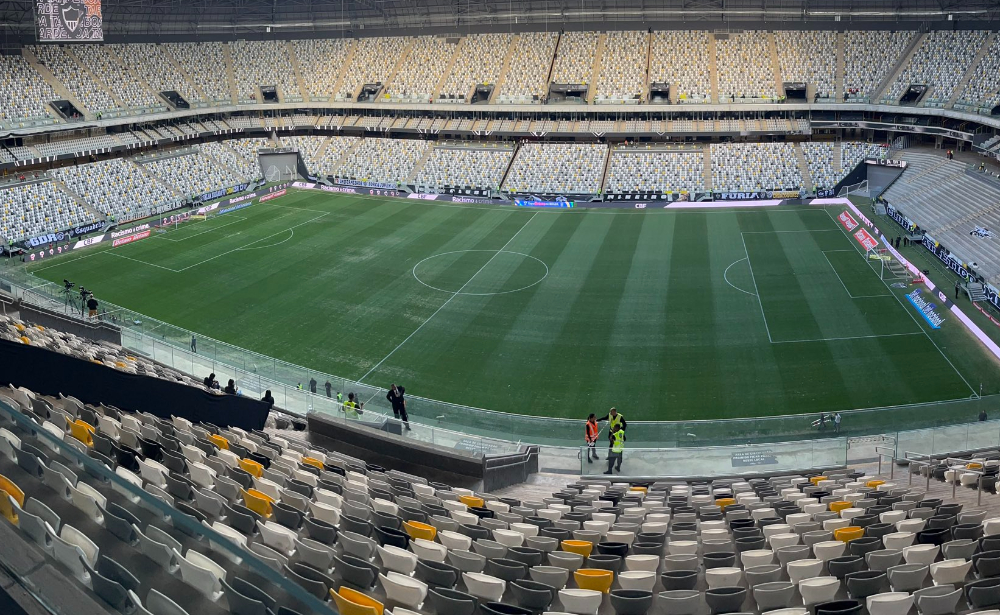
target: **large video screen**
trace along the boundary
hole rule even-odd
[[[103,42],[103,23],[101,5],[101,0],[35,0],[36,31],[39,42]]]

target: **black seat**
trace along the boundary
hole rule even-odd
[[[478,604],[478,600],[471,595],[460,591],[439,587],[433,587],[428,590],[427,598],[434,610],[439,615],[473,615],[476,611]]]
[[[322,520],[306,517],[303,521],[307,537],[329,546],[336,542],[338,532],[336,527]]]
[[[864,558],[857,555],[848,555],[832,558],[827,563],[829,572],[833,576],[839,579],[843,580],[846,575],[854,572],[858,572],[866,569]]]
[[[525,579],[514,581],[509,586],[515,601],[518,606],[534,612],[541,612],[546,611],[553,601],[556,593],[553,587],[542,583]]]
[[[816,615],[858,615],[864,606],[862,602],[855,600],[842,600],[818,604],[814,607]]]
[[[698,579],[698,570],[674,570],[672,571],[666,571],[661,574],[661,581],[665,591],[682,590],[694,590]]]
[[[372,527],[372,536],[380,545],[385,546],[389,545],[398,547],[404,550],[408,548],[410,539],[409,535],[400,530],[387,527],[380,527],[376,525]]]
[[[157,461],[161,461],[163,447],[159,442],[145,438],[140,436],[139,439],[140,448],[143,456],[147,459],[151,459]]]
[[[432,587],[455,588],[461,575],[459,570],[453,566],[443,563],[429,560],[417,559],[414,577],[419,580]]]
[[[966,584],[964,589],[967,601],[972,608],[980,608],[1000,605],[1000,577],[994,577],[974,581]]]
[[[853,572],[845,575],[846,586],[849,595],[853,598],[865,598],[872,595],[888,591],[888,579],[885,571],[862,570],[858,572]]]

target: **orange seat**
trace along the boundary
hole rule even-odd
[[[25,500],[24,492],[14,483],[8,478],[6,476],[0,475],[0,491],[4,491],[9,495],[17,502],[17,504],[23,508]]]
[[[253,476],[257,478],[262,478],[264,469],[261,463],[248,459],[241,459],[239,462],[239,467],[246,471]]]
[[[568,552],[580,554],[584,557],[589,557],[593,549],[594,545],[592,542],[580,540],[567,539],[562,541],[561,545],[563,550]]]
[[[645,487],[639,486],[633,486],[628,489],[632,492],[648,493],[646,492],[649,490]]]
[[[971,462],[966,465],[966,469],[975,470],[979,470],[983,468],[983,464],[979,462]]]
[[[6,491],[0,491],[0,515],[15,525],[19,525],[19,517],[12,501],[12,497],[8,495]]]
[[[432,542],[436,536],[436,527],[421,522],[413,521],[404,521],[403,528],[410,537],[414,539],[421,538]]]
[[[301,463],[315,467],[322,470],[325,468],[323,462],[318,459],[310,457],[303,457]]]
[[[838,512],[838,513],[842,510],[852,507],[852,503],[848,501],[834,501],[829,503],[828,507],[830,512]]]
[[[812,485],[816,485],[821,481],[826,480],[829,478],[826,476],[816,476],[809,479],[812,484]]]
[[[724,511],[726,507],[736,504],[736,500],[733,498],[720,498],[715,500],[715,505],[719,506],[720,510]]]
[[[608,593],[613,582],[614,574],[611,570],[582,568],[574,571],[574,578],[579,588],[583,589],[599,591],[602,593]]]
[[[335,592],[331,587],[330,594],[336,604],[338,610],[341,615],[383,615],[384,611],[384,605],[371,597],[345,586],[341,586],[339,592]]]
[[[871,480],[866,483],[866,487],[871,488],[876,488],[881,485],[886,483],[885,482],[884,480],[879,480],[875,479],[877,480]]]
[[[88,446],[88,448],[93,448],[94,444],[92,435],[95,431],[94,427],[79,419],[69,424],[70,435]]]
[[[470,507],[483,508],[485,504],[484,499],[479,497],[473,496],[469,496],[463,495],[458,497],[459,501]]]
[[[834,531],[834,539],[847,543],[853,540],[860,538],[864,535],[864,528],[853,526],[849,526],[847,527],[839,528]]]
[[[217,448],[227,450],[229,449],[228,440],[221,436],[214,434],[210,434],[207,439],[214,444]]]
[[[271,497],[264,493],[255,489],[240,490],[246,507],[251,510],[262,516],[266,519],[271,517],[272,511],[272,504],[274,501]]]

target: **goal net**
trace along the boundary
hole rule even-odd
[[[866,259],[870,267],[879,275],[882,280],[892,283],[903,283],[907,285],[923,282],[923,278],[911,272],[896,256],[893,251],[881,246],[877,246],[869,249],[866,254]]]

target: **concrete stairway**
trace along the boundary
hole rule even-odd
[[[842,143],[839,141],[833,145],[833,166],[834,170],[839,176],[844,173],[843,164],[843,150]]]
[[[298,87],[303,101],[309,101],[309,89],[305,81],[297,56],[295,52],[293,43],[290,41],[286,41],[286,52],[293,70]],[[282,92],[283,97],[286,94]]]
[[[343,88],[343,82],[349,68],[353,63],[357,48],[357,41],[352,41],[342,67],[333,86],[333,91],[329,94],[332,96],[336,96]]]
[[[777,46],[773,32],[767,32],[767,42],[774,79],[776,95],[780,97],[785,95],[783,84],[783,78],[781,72],[780,63],[777,52]]]
[[[712,167],[710,145],[706,144],[703,149],[703,162],[704,160],[703,175],[705,189],[709,191],[713,190]]]
[[[710,94],[712,103],[719,103],[720,99],[717,56],[717,47],[714,35],[709,34],[708,38],[709,50],[709,70],[711,82],[711,90]]]
[[[359,138],[349,147],[343,153],[331,166],[334,176],[340,168],[348,159],[351,155],[363,142],[365,138]]]
[[[893,68],[874,91],[871,96],[872,102],[877,103],[887,93],[891,86],[899,77],[902,72],[909,64],[913,56],[926,37],[926,34],[917,34],[911,41]]]
[[[811,191],[815,188],[812,180],[808,164],[806,160],[803,152],[799,144],[795,144],[793,148],[795,153],[795,155],[803,181],[803,186],[807,191]]]
[[[394,66],[391,72],[385,82],[384,91],[390,91],[396,76],[408,60],[413,48],[413,39],[411,38],[404,49]],[[355,92],[355,98],[358,93],[359,92]]]
[[[453,71],[455,63],[462,53],[464,53],[464,48],[468,39],[467,37],[462,37],[453,52],[446,67],[431,94],[431,102],[437,100],[441,90]],[[468,101],[468,93],[467,98]]]
[[[434,151],[434,147],[431,146],[426,148],[421,156],[414,165],[413,169],[404,182],[406,184],[412,183],[419,172],[424,167]]]
[[[650,95],[650,80],[651,58],[653,34],[649,31],[646,35],[646,45],[644,79],[644,87],[640,93],[641,101],[649,101]],[[674,87],[671,87],[671,96],[673,96]]]
[[[835,99],[838,103],[844,101],[846,62],[845,58],[846,48],[845,34],[842,32],[836,32],[836,51],[837,57],[834,88],[835,87]]]
[[[201,154],[213,162],[218,167],[226,171],[235,177],[243,177],[243,174],[213,155],[203,150]],[[238,158],[241,155],[224,142],[219,142],[220,146],[230,151],[232,155]]]
[[[611,147],[607,145],[607,149],[603,166],[601,180],[599,186],[599,193],[604,194],[611,166],[610,163],[611,151]]]
[[[104,219],[106,216],[88,203],[82,196],[59,179],[53,179],[52,182],[56,187],[68,195],[96,219]]]
[[[980,65],[989,49],[990,49],[997,37],[997,32],[990,32],[990,33],[960,82],[951,95],[945,107],[950,109],[957,102]]]
[[[228,43],[223,45],[223,49],[226,73],[226,76],[233,104],[237,104],[239,101],[239,93],[236,80],[232,57],[232,51],[231,47]]]
[[[163,55],[171,65],[173,68],[186,82],[187,87],[194,91],[202,100],[207,99],[207,95],[195,82],[181,64],[181,63],[176,60],[169,51],[169,46],[162,46]]]
[[[491,94],[489,103],[493,101],[501,90],[505,82],[507,74],[509,70],[512,57],[522,35],[514,35],[505,53],[504,60],[494,88]]]
[[[596,95],[599,83],[602,59],[606,44],[607,35],[603,33],[599,35],[597,46],[594,57],[591,76],[587,93],[587,100],[588,104],[592,103]]]
[[[21,48],[22,55],[28,63],[39,75],[61,98],[70,102],[88,119],[93,119],[93,115],[69,90],[49,69],[40,62],[35,54],[26,47]]]
[[[123,108],[124,104],[122,100],[100,80],[96,76],[72,50],[69,46],[63,47],[65,53],[77,66],[80,74],[85,76],[98,88],[104,91],[115,103],[118,108]]]

